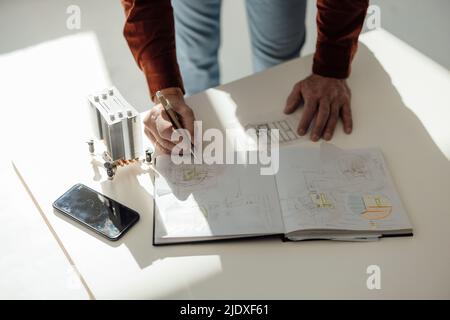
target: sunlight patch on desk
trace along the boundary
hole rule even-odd
[[[104,88],[111,84],[96,35],[92,32],[85,32],[41,43],[37,45],[8,53],[0,56],[0,87],[3,88],[1,109],[8,115],[11,121],[4,121],[3,129],[10,134],[16,130],[20,130],[17,135],[17,139],[27,141],[29,136],[46,136],[56,140],[64,138],[56,133],[72,129],[80,132],[79,139],[86,139],[90,131],[90,124],[87,117],[87,106],[85,98],[90,92]],[[86,121],[76,121],[67,110],[86,109]],[[36,122],[41,122],[41,132],[29,132],[30,128],[35,127]],[[59,117],[68,121],[52,121]]]
[[[450,159],[450,127],[448,124],[450,117],[450,71],[435,62],[423,54],[381,29],[361,35],[360,39],[372,52],[389,75],[393,84],[401,97],[405,105],[409,109],[416,115],[423,125],[434,142],[449,161]],[[377,44],[381,36],[387,44],[381,47]],[[416,80],[419,76],[423,81]],[[421,60],[421,64],[416,62]],[[444,94],[445,98],[441,99]]]
[[[203,255],[199,256],[192,256],[172,257],[162,258],[155,261],[144,271],[150,275],[147,279],[151,285],[150,294],[148,289],[138,285],[134,286],[124,282],[124,287],[119,290],[122,297],[130,298],[135,297],[144,297],[152,299],[159,299],[182,298],[189,299],[196,298],[192,291],[196,286],[209,280],[223,272],[221,259],[219,255]],[[112,297],[117,296],[117,292],[114,292]]]
[[[218,121],[216,130],[218,129],[227,134],[225,136],[226,140],[224,146],[227,146],[226,152],[232,152],[232,150],[228,150],[228,146],[243,145],[250,146],[256,145],[257,141],[252,137],[246,133],[245,123],[241,123],[241,121],[236,115],[238,106],[229,93],[218,89],[213,88],[206,91],[206,96],[209,104],[213,110]],[[243,154],[236,153],[236,163],[246,163],[246,160]],[[228,128],[229,132],[225,132]],[[203,130],[207,129],[205,126]]]

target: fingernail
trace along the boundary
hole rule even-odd
[[[299,135],[302,136],[305,134],[305,130],[303,129],[299,129],[298,132]]]
[[[320,137],[316,134],[313,134],[311,138],[312,141],[317,141],[319,138]]]
[[[324,135],[324,139],[326,140],[330,140],[331,138],[331,134],[327,133]]]

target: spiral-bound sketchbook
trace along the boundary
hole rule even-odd
[[[350,241],[365,241],[376,240],[384,236],[412,235],[413,230],[395,187],[380,149],[342,150],[330,144],[323,143],[320,148],[288,146],[279,149],[278,171],[271,175],[263,175],[259,164],[187,164],[175,165],[168,156],[159,156],[156,160],[154,227],[154,245],[184,243],[279,235],[284,239],[293,241],[319,239]]]

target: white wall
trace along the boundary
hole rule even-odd
[[[450,21],[449,17],[450,11],[450,0],[371,0],[371,4],[379,5],[381,9],[381,23],[382,27],[409,44],[429,57],[448,69],[450,68]]]
[[[145,80],[135,63],[122,36],[124,15],[119,0],[18,0],[12,1],[0,0],[0,55],[6,53],[39,43],[79,32],[94,31],[97,35],[107,68],[114,84],[125,93],[129,101],[142,111],[149,105]],[[447,16],[450,11],[450,0],[371,0],[372,4],[380,5],[381,11],[381,26],[424,53],[445,67],[450,68],[450,43],[449,39],[450,21]],[[220,54],[220,62],[222,69],[222,82],[229,82],[252,73],[250,46],[244,0],[223,0],[222,23],[222,46]],[[315,0],[307,0],[307,39],[301,54],[313,53],[316,38],[315,15],[316,15]],[[78,31],[68,30],[65,23],[67,6],[72,4],[80,6],[82,13],[82,28]]]
[[[450,68],[450,20],[448,16],[450,12],[450,0],[371,0],[369,4],[379,6],[381,11],[381,27],[392,33],[445,67]],[[244,1],[234,0],[223,0],[222,23],[222,49],[220,55],[220,61],[222,68],[222,82],[228,82],[250,74],[251,70],[250,47]],[[315,17],[317,12],[316,5],[316,0],[307,0],[307,16],[306,20],[307,32],[307,38],[301,55],[313,53],[315,48],[316,34],[316,26]]]

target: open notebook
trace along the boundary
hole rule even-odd
[[[380,149],[343,150],[325,142],[319,148],[293,146],[280,148],[279,171],[274,175],[261,175],[259,165],[174,165],[168,156],[159,156],[156,161],[154,226],[154,245],[280,235],[289,240],[327,239],[332,240],[363,241],[374,240],[384,236],[412,235],[412,228],[393,183]]]

